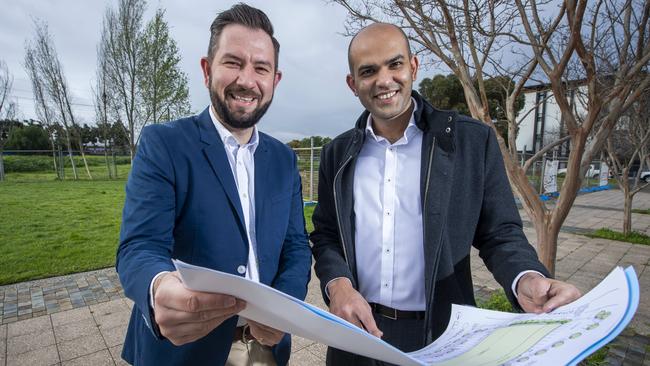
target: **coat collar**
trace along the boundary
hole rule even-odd
[[[411,96],[417,103],[418,107],[414,112],[415,125],[426,134],[431,133],[436,139],[438,147],[448,152],[453,152],[455,148],[454,144],[455,126],[455,121],[458,115],[457,111],[447,111],[436,109],[417,92],[412,90]],[[354,128],[364,131],[366,127],[369,115],[369,111],[365,110],[358,119]]]

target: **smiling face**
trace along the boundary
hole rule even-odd
[[[218,41],[212,60],[205,58],[200,59],[204,77],[204,82],[210,93],[211,102],[220,121],[234,129],[246,129],[255,125],[264,114],[272,101],[274,89],[281,78],[281,73],[276,70],[275,59],[275,50],[270,36],[261,29],[253,29],[237,24],[231,24],[224,28]]]
[[[360,31],[352,41],[349,50],[349,57],[351,72],[347,77],[347,84],[359,98],[361,103],[372,115],[374,121],[381,123],[390,121],[405,114],[409,109],[411,102],[411,91],[413,82],[416,78],[418,62],[416,57],[410,55],[408,43],[403,34],[397,27],[387,24],[373,24]]]

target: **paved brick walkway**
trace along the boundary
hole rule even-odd
[[[0,287],[0,366],[31,365],[125,365],[119,356],[132,304],[124,295],[114,270],[109,268],[101,270],[10,285]],[[649,337],[650,331],[650,247],[599,239],[590,239],[567,230],[560,233],[556,277],[573,283],[583,291],[588,291],[616,266],[633,265],[638,275],[641,288],[641,298],[638,312],[627,330],[612,343],[606,361],[607,365],[650,365]],[[607,227],[618,229],[620,225],[619,204],[622,200],[620,191],[603,191],[580,196],[567,221],[567,228],[586,230]],[[324,365],[325,346],[294,336],[291,365]],[[499,288],[474,251],[472,257],[472,268],[477,296],[484,297]],[[306,301],[324,308],[318,287],[318,281],[313,274]],[[633,229],[649,233],[650,215],[634,215]],[[650,208],[650,192],[637,194],[634,208]],[[534,231],[529,226],[525,230],[528,237],[534,241]]]

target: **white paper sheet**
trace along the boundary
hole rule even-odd
[[[631,266],[626,271],[619,267],[613,271],[596,287],[574,303],[563,306],[548,314],[518,314],[498,312],[453,304],[451,318],[448,328],[435,342],[420,350],[407,354],[403,352],[350,323],[327,312],[269,287],[240,277],[191,265],[178,261],[174,261],[186,287],[193,290],[228,294],[245,300],[248,306],[239,315],[280,330],[340,349],[399,365],[472,365],[493,366],[500,365],[515,366],[576,364],[619,334],[630,321],[638,306],[639,296],[638,281]]]
[[[179,272],[185,286],[190,289],[198,291],[221,293],[231,295],[246,301],[248,305],[239,315],[282,331],[344,350],[399,365],[410,366],[417,366],[422,364],[403,352],[350,323],[328,312],[278,291],[268,286],[248,280],[242,277],[191,265],[175,260],[174,264]]]

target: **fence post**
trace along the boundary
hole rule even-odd
[[[543,186],[545,170],[546,153],[545,153],[542,158],[541,162],[542,164],[540,169],[540,173],[539,188],[538,194],[543,194]]]
[[[60,180],[64,180],[65,178],[65,167],[64,169],[65,160],[63,156],[63,153],[60,145],[58,146],[59,152],[58,150],[59,156],[59,172],[57,172]]]
[[[310,198],[310,202],[313,202],[313,176],[314,168],[313,170],[314,156],[314,144],[313,137],[310,137]]]
[[[4,150],[0,149],[0,182],[5,180],[5,175],[3,157],[3,151]]]

